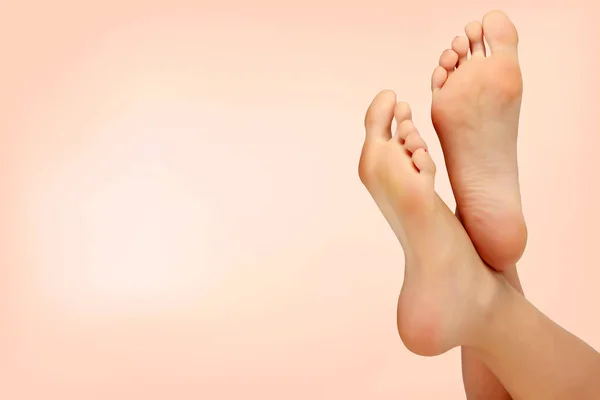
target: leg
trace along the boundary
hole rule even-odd
[[[582,341],[556,324],[540,312],[519,293],[505,282],[499,295],[493,305],[489,321],[481,326],[480,333],[470,347],[474,353],[485,362],[513,396],[518,399],[585,399],[600,398],[600,354]]]
[[[500,381],[482,360],[474,349],[462,346],[461,351],[463,380],[467,399],[480,400],[509,400],[512,398]],[[520,293],[523,294],[523,290],[518,275],[516,265],[507,268],[503,273],[506,281]]]
[[[443,52],[432,79],[433,102],[432,107],[432,116],[441,139],[458,205],[457,215],[469,233],[480,254],[498,270],[503,270],[507,279],[519,292],[523,293],[514,263],[523,251],[526,239],[526,229],[521,212],[516,157],[516,139],[522,86],[517,57],[516,45],[518,37],[513,25],[502,12],[491,12],[484,18],[483,25],[479,22],[471,22],[465,29],[468,39],[464,37],[455,38],[450,49]],[[510,399],[510,396],[499,381],[471,349],[462,348],[463,381],[468,399]],[[509,65],[514,73],[500,76],[494,72],[504,65]],[[486,59],[484,36],[493,47],[493,53]],[[466,222],[459,216],[461,208],[467,217]],[[502,188],[498,197],[496,184]],[[465,128],[471,124],[471,135]],[[499,231],[490,229],[499,226]],[[471,59],[467,58],[470,49]],[[468,149],[465,155],[465,142]],[[469,77],[472,81],[466,84]]]
[[[462,371],[464,386],[467,399],[496,400],[511,400],[510,395],[498,379],[479,357],[475,351],[471,348],[462,346],[461,351]],[[524,294],[517,270],[516,265],[512,265],[504,270],[503,274],[507,282],[520,293]],[[458,208],[455,213],[458,219],[462,222]]]

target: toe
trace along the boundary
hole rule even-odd
[[[396,102],[396,96],[394,92],[388,90],[384,90],[377,95],[371,104],[366,114],[365,120],[365,124],[367,140],[387,139],[388,141],[391,137],[391,127],[394,114],[394,109]]]
[[[517,31],[514,25],[503,11],[492,11],[484,16],[483,21],[483,33],[492,53],[497,52],[507,52],[514,53],[516,56],[519,39]]]
[[[415,166],[422,174],[426,174],[435,175],[436,170],[436,166],[429,153],[425,148],[418,148],[412,155],[412,159]]]
[[[412,112],[410,107],[408,103],[404,102],[398,102],[394,110],[394,117],[396,121],[396,131],[394,137],[399,140],[403,141],[409,133],[415,130],[414,125],[412,121]]]
[[[448,76],[453,72],[455,68],[459,58],[458,54],[454,50],[448,49],[441,54],[439,61],[439,65],[447,71]]]
[[[409,135],[413,133],[418,132],[412,120],[408,119],[398,123],[397,126],[396,133],[394,137],[401,142],[404,143]]]
[[[399,124],[403,121],[412,119],[412,112],[409,104],[405,102],[402,101],[397,103],[394,109],[394,117],[396,121],[397,124]]]
[[[438,66],[434,71],[432,77],[431,84],[431,88],[434,93],[441,89],[447,80],[448,76],[448,74],[447,70],[440,66]]]
[[[413,154],[419,149],[427,149],[426,143],[416,130],[413,132],[408,134],[405,140],[404,147]]]
[[[457,53],[458,57],[458,61],[457,66],[459,67],[467,61],[467,59],[469,48],[469,42],[467,38],[463,36],[457,36],[452,43],[452,49]]]
[[[483,27],[479,21],[473,21],[466,26],[465,31],[470,43],[471,55],[474,57],[485,56],[485,46],[483,36]]]

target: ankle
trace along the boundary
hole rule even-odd
[[[504,326],[506,320],[504,317],[512,302],[515,295],[520,295],[509,283],[501,273],[493,272],[486,274],[487,279],[481,283],[481,292],[479,296],[479,312],[474,322],[472,332],[467,338],[465,346],[472,347],[483,350],[487,347],[489,339],[493,336],[496,331]]]

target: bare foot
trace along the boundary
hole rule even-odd
[[[495,11],[487,14],[483,19],[483,25],[479,22],[472,22],[466,26],[466,37],[457,37],[452,43],[452,49],[446,50],[440,58],[440,65],[435,70],[432,77],[432,119],[442,145],[451,182],[459,211],[465,227],[482,258],[495,269],[502,270],[518,261],[526,247],[527,231],[522,212],[517,163],[517,135],[522,93],[522,79],[517,55],[518,35],[513,24],[503,12]],[[491,54],[486,55],[484,36],[491,50]],[[472,55],[468,59],[469,47]]]
[[[412,120],[410,108],[406,103],[397,103],[394,92],[384,91],[375,98],[366,115],[365,123],[367,135],[361,156],[359,175],[401,243],[405,254],[405,277],[398,304],[398,328],[401,337],[408,349],[418,354],[430,356],[443,353],[456,346],[468,343],[485,316],[497,285],[497,275],[484,265],[461,224],[434,191],[435,166]],[[396,133],[392,136],[391,128],[393,117],[397,123]]]

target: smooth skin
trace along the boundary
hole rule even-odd
[[[432,98],[431,117],[442,146],[447,168],[457,205],[466,230],[482,258],[493,268],[500,272],[515,265],[522,255],[526,245],[527,231],[522,211],[517,162],[517,136],[523,87],[517,52],[518,36],[515,26],[502,11],[494,11],[485,15],[481,22],[475,20],[465,27],[466,37],[456,37],[450,48],[443,52],[432,76]],[[486,55],[484,37],[491,51]]]
[[[412,120],[410,109],[406,103],[397,103],[394,92],[384,90],[374,100],[367,113],[365,123],[367,134],[359,166],[359,175],[402,245],[405,255],[405,277],[398,303],[398,329],[401,339],[410,351],[425,356],[438,355],[461,345],[486,364],[514,399],[540,400],[559,399],[585,399],[600,398],[600,354],[582,341],[553,322],[538,310],[507,282],[506,277],[490,268],[484,263],[459,220],[434,191],[435,165]],[[397,131],[392,136],[391,127],[394,117],[397,122]]]
[[[456,37],[449,48],[442,53],[432,77],[432,118],[441,141],[457,205],[456,215],[467,230],[481,257],[493,268],[504,273],[506,279],[519,293],[524,294],[515,265],[525,249],[527,230],[522,212],[517,163],[517,135],[523,86],[518,59],[518,32],[506,14],[500,11],[492,11],[484,16],[482,22],[474,21],[465,26],[465,36]],[[512,398],[500,382],[472,349],[462,347],[463,380],[468,399],[504,400]],[[491,50],[486,52],[484,38]]]

